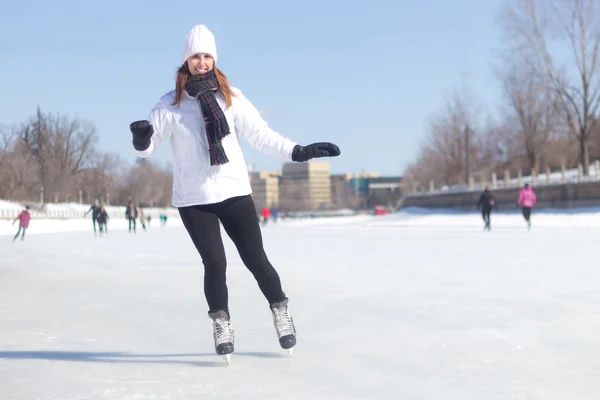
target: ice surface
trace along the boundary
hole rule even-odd
[[[112,220],[114,227],[106,237],[94,238],[89,220],[72,221],[70,230],[64,224],[31,220],[31,234],[23,241],[11,242],[12,225],[1,225],[0,248],[0,398],[9,400],[276,399],[448,399],[475,400],[514,399],[591,400],[600,394],[600,278],[598,248],[600,234],[598,214],[535,214],[530,233],[518,214],[492,215],[493,232],[484,232],[477,214],[401,214],[385,217],[370,216],[288,221],[263,228],[266,251],[281,275],[298,331],[298,343],[292,359],[279,347],[268,307],[250,273],[242,265],[229,239],[225,239],[229,263],[228,279],[232,320],[236,334],[236,352],[229,367],[214,353],[211,327],[202,290],[202,263],[180,222],[169,220],[169,226],[129,235],[122,220]],[[63,229],[58,233],[35,232],[36,226],[50,232],[54,223]],[[73,228],[78,222],[85,231]]]

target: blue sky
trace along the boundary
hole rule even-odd
[[[391,175],[400,175],[408,163],[414,160],[427,129],[427,118],[442,107],[445,99],[465,81],[484,109],[493,109],[499,100],[499,87],[492,75],[493,52],[500,44],[496,21],[502,0],[410,0],[347,2],[306,0],[301,2],[230,0],[226,2],[113,0],[90,2],[62,1],[56,2],[21,0],[4,4],[0,16],[1,81],[0,96],[0,123],[10,125],[26,120],[39,105],[45,111],[56,112],[92,121],[98,129],[100,150],[121,154],[131,164],[135,159],[128,127],[131,121],[145,118],[159,97],[174,87],[174,71],[180,62],[184,37],[195,24],[206,24],[216,36],[219,67],[264,114],[271,127],[283,135],[301,144],[319,141],[332,141],[340,146],[343,155],[331,160],[331,172],[336,173],[367,171]],[[246,160],[260,170],[279,169],[283,163],[244,145]],[[172,157],[167,143],[151,158],[161,164]]]

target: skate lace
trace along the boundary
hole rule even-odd
[[[281,309],[273,308],[273,312],[275,323],[276,330],[279,338],[288,335],[295,335],[295,331],[292,317],[287,308]]]
[[[233,337],[234,333],[230,323],[230,321],[220,318],[213,321],[215,331],[215,340],[217,344],[226,343],[233,343]]]

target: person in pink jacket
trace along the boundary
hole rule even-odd
[[[522,188],[519,194],[519,198],[517,203],[517,207],[521,205],[523,215],[528,224],[528,228],[531,228],[531,214],[532,210],[536,203],[536,196],[533,190],[529,184],[525,184],[524,188]]]
[[[21,240],[24,240],[25,232],[28,227],[30,221],[31,215],[29,211],[30,207],[28,204],[25,209],[13,220],[13,225],[18,219],[19,221],[19,229],[15,236],[14,235],[13,241],[15,241],[21,232]]]

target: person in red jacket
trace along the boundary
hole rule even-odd
[[[28,227],[30,221],[31,215],[29,211],[30,207],[28,204],[25,209],[13,220],[13,225],[18,219],[19,221],[19,229],[15,236],[14,235],[13,241],[15,241],[19,235],[20,233],[21,235],[21,240],[24,240],[25,232]]]
[[[263,221],[263,226],[266,225],[271,215],[270,210],[266,207],[264,207],[261,212]]]

